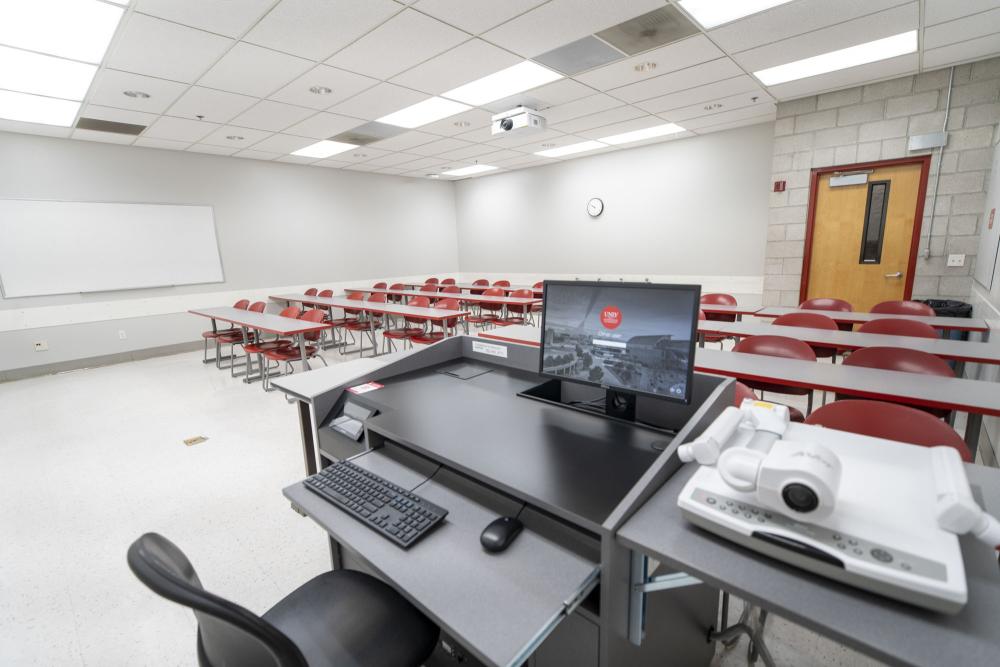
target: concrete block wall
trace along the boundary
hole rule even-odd
[[[771,181],[786,180],[786,191],[770,195],[763,301],[765,305],[798,305],[802,267],[811,168],[906,157],[908,137],[942,130],[944,124],[950,69],[944,69],[781,103],[778,104]],[[1000,57],[956,67],[948,123],[948,142],[940,158],[934,150],[913,290],[914,298],[969,298],[993,148],[993,135],[1000,116]],[[963,267],[946,267],[947,254],[964,253],[967,259]],[[940,174],[932,226],[932,205],[938,169]]]

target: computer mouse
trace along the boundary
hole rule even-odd
[[[480,540],[484,549],[493,553],[503,552],[514,540],[523,528],[522,522],[516,518],[507,516],[498,518],[487,525],[481,535]]]

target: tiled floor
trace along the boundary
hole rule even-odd
[[[294,587],[329,566],[325,538],[314,524],[291,511],[279,489],[303,477],[298,428],[293,409],[278,392],[267,394],[199,362],[199,352],[0,384],[0,621],[0,665],[170,666],[195,664],[195,622],[189,611],[150,594],[128,571],[124,557],[129,543],[145,531],[158,531],[177,543],[189,556],[207,587],[259,613]],[[779,665],[873,665],[877,663],[772,615],[765,636]],[[725,667],[745,664],[746,639],[731,650],[720,650],[714,665]],[[187,448],[183,438],[205,435],[207,442]],[[339,355],[325,355],[332,364]]]

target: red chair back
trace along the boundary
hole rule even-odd
[[[703,310],[699,309],[698,319],[701,320],[706,320],[707,318],[705,313]]]
[[[495,287],[510,287],[511,284],[509,280],[498,280],[493,283],[494,288]]]
[[[313,287],[306,290],[304,294],[307,296],[316,296],[318,292],[317,288]]]
[[[494,286],[483,291],[483,296],[494,297],[504,297],[506,293],[502,287]],[[498,302],[484,302],[479,303],[481,309],[497,312],[503,308],[503,304]]]
[[[860,326],[858,332],[865,333],[907,336],[935,339],[940,337],[936,330],[929,325],[921,321],[890,318],[881,318],[864,323]]]
[[[838,330],[837,323],[828,316],[817,313],[789,313],[778,317],[774,320],[773,324],[777,326],[786,326],[810,328],[829,330]],[[836,353],[836,348],[820,346],[811,346],[816,354],[817,358],[832,358]]]
[[[261,313],[265,312],[266,306],[266,302],[258,301],[249,306],[248,311],[252,312]]]
[[[843,299],[821,297],[817,298],[808,299],[799,304],[799,309],[814,310],[821,310],[845,312],[853,312],[853,305]]]
[[[544,283],[544,281],[538,281],[532,286],[534,290],[539,290],[543,289]]]
[[[472,284],[478,286],[489,286],[489,281],[485,279],[475,279]],[[469,292],[474,295],[482,295],[484,291],[483,289],[474,289]]]
[[[298,318],[302,311],[299,307],[294,306],[290,306],[280,311],[279,316],[283,317],[294,318]]]
[[[387,301],[386,294],[382,293],[376,293],[370,295],[367,299],[368,302],[377,303],[386,303]]]
[[[816,361],[816,354],[809,345],[797,339],[773,335],[763,335],[746,338],[740,341],[735,345],[732,351],[760,355],[812,361]],[[775,383],[744,378],[743,382],[753,389],[795,395],[808,395],[812,391],[808,388],[790,387]]]
[[[420,292],[437,293],[440,287],[435,283],[425,283],[419,290]]]
[[[300,320],[312,323],[321,323],[326,314],[323,310],[317,309],[310,309],[300,314],[298,318]],[[304,338],[308,341],[315,341],[319,340],[322,332],[322,330],[318,330],[313,332],[305,333]]]
[[[445,278],[440,281],[441,286],[442,285],[455,285],[457,281],[453,278]]]
[[[373,284],[373,289],[386,289],[387,287],[387,283],[383,281],[381,281]]]
[[[835,401],[816,410],[806,419],[806,423],[862,435],[907,443],[920,446],[948,446],[957,450],[965,462],[972,462],[973,458],[966,444],[954,429],[946,423],[923,411],[906,406],[878,401],[848,399]]]
[[[437,278],[432,277],[425,280],[425,284],[437,284],[439,283],[439,279]]]
[[[723,293],[709,293],[700,296],[700,303],[704,305],[737,305],[737,300],[731,295]],[[713,313],[707,312],[706,319],[713,321],[725,321],[732,322],[736,320],[736,314]]]
[[[359,292],[352,292],[347,295],[347,299],[360,301],[364,299],[364,295]],[[343,308],[345,314],[350,315],[357,315],[361,313],[361,309],[347,308]]]
[[[914,301],[890,301],[882,302],[872,307],[870,312],[875,313],[905,315],[928,316],[934,316],[935,312],[931,307],[926,304]]]
[[[453,298],[444,298],[437,301],[433,306],[433,308],[447,310],[459,310],[460,306],[459,301]],[[447,328],[451,328],[456,326],[458,318],[452,318],[442,321],[442,325]]]
[[[430,299],[425,296],[416,296],[409,299],[407,306],[425,308],[430,307]],[[414,324],[422,324],[428,320],[422,316],[407,315],[403,317],[407,323]]]
[[[400,303],[403,299],[403,295],[388,295],[388,301],[396,303]],[[407,287],[402,283],[392,283],[388,289],[393,290],[403,290]]]
[[[448,284],[440,288],[440,293],[457,294],[461,294],[461,289],[456,285],[452,284]]]
[[[331,289],[324,289],[318,293],[318,296],[324,298],[331,298],[333,295],[333,290]]]
[[[950,365],[938,356],[922,351],[902,348],[886,347],[870,347],[856,350],[849,355],[844,361],[845,365],[924,374],[946,377],[955,377],[954,372]]]
[[[250,304],[249,300],[245,299],[242,299],[233,304],[233,308],[244,310],[248,308]]]
[[[529,304],[509,304],[507,307],[508,312],[513,313],[525,314],[529,312],[532,306]],[[510,295],[511,297],[520,298],[534,298],[534,290],[532,289],[525,288],[514,290]]]

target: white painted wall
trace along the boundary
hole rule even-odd
[[[661,143],[455,183],[460,264],[463,274],[511,273],[580,276],[682,278],[714,285],[713,289],[744,290],[754,285],[759,297],[766,239],[773,124],[768,123],[704,136]],[[603,198],[606,211],[597,219],[591,219],[584,210],[590,197]]]
[[[0,371],[197,340],[205,323],[184,311],[207,301],[214,304],[233,302],[232,294],[267,293],[271,288],[304,285],[333,286],[340,282],[458,270],[453,184],[201,154],[4,133],[0,133],[0,198],[204,204],[213,205],[226,282],[218,284],[26,298],[0,299]],[[49,352],[34,353],[31,342],[44,339],[49,342]],[[125,342],[118,338],[120,328],[128,332]]]

